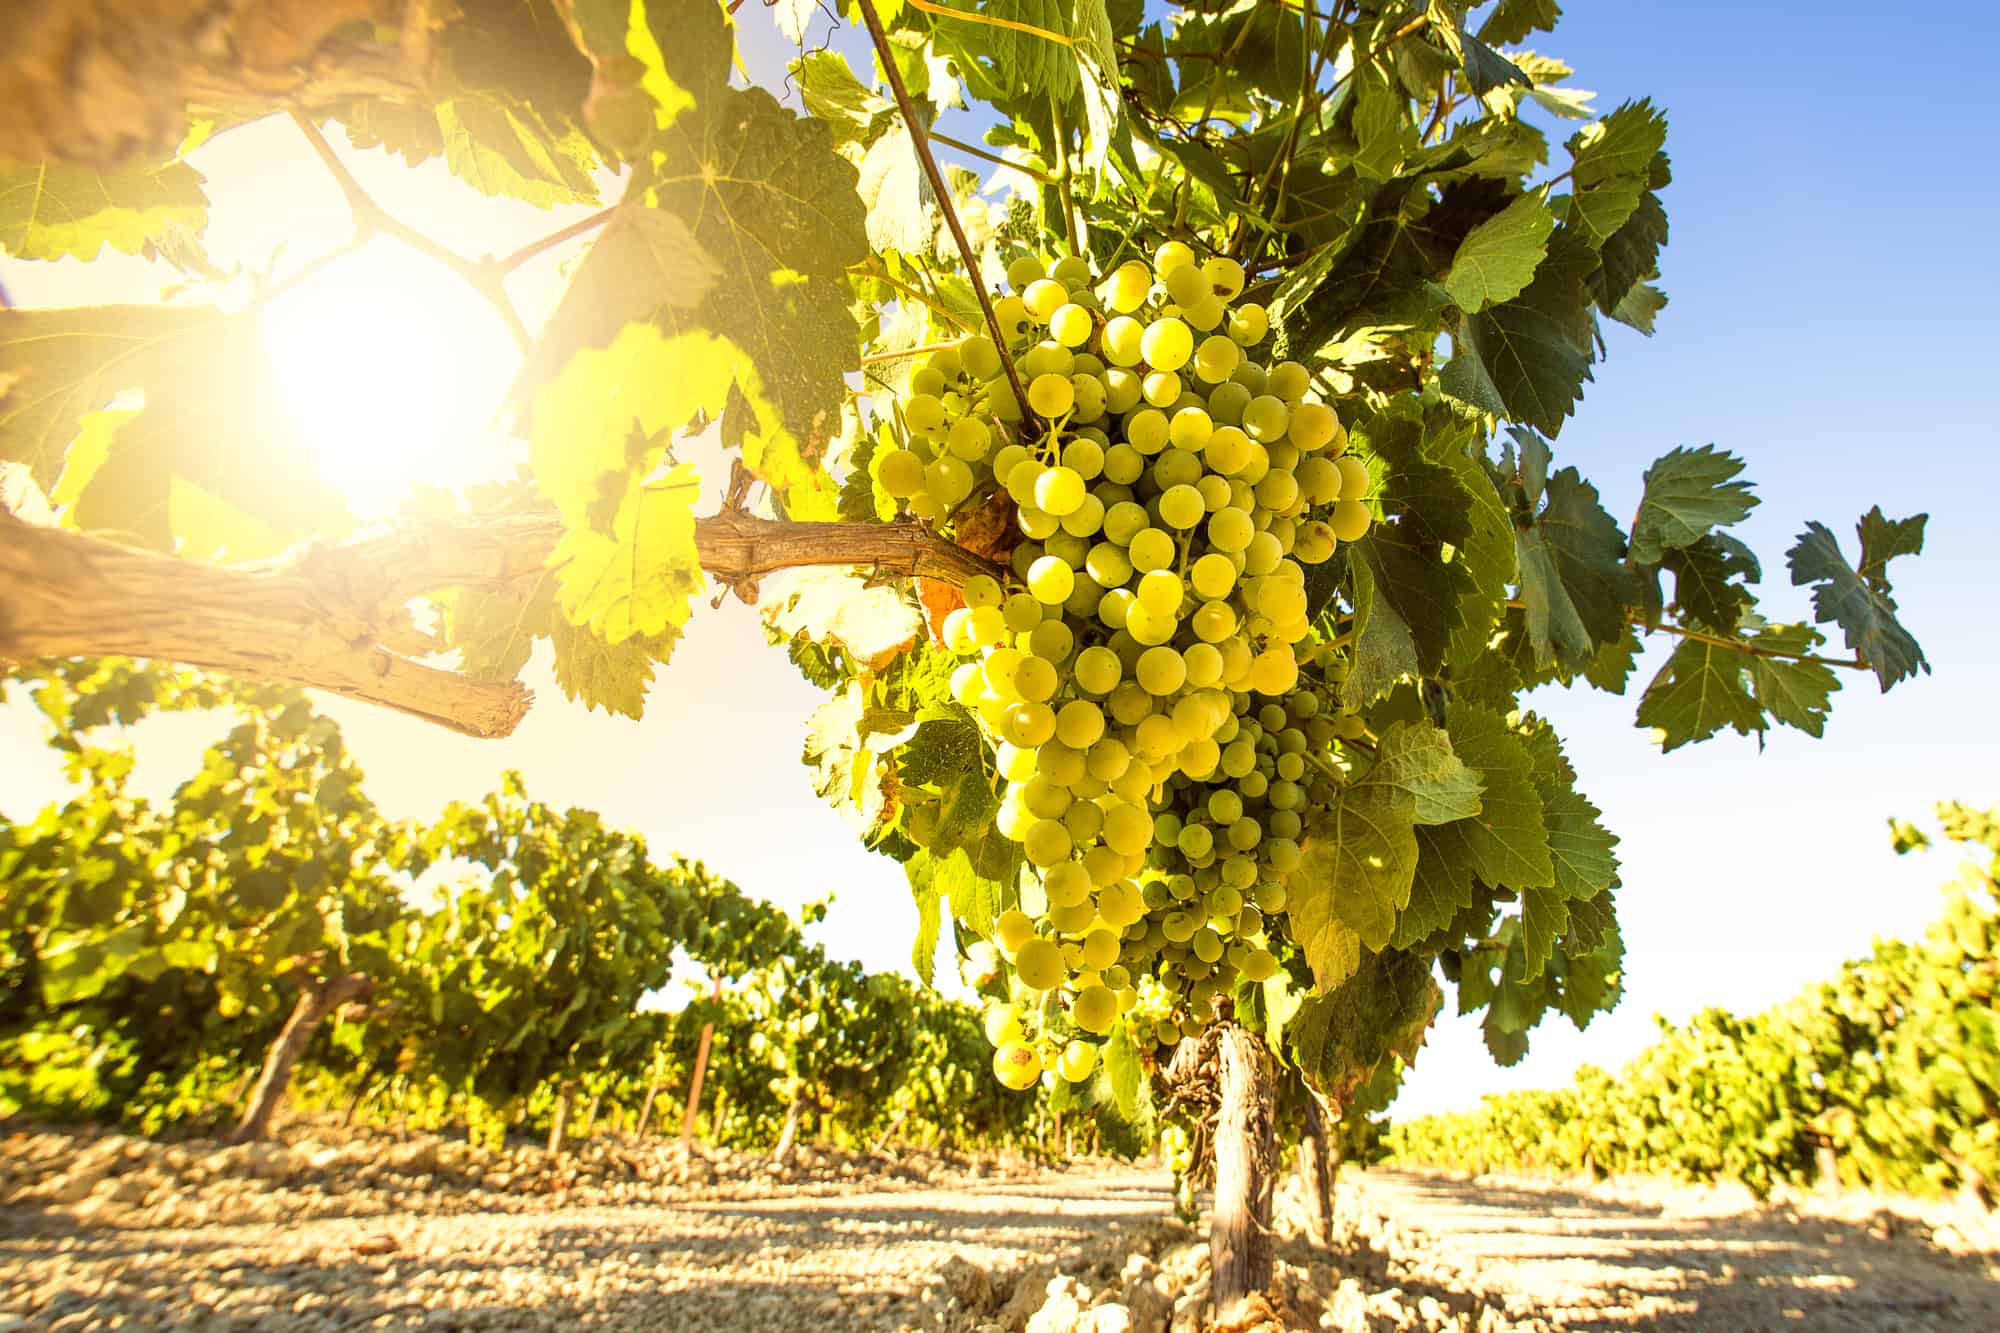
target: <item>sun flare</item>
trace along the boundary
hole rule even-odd
[[[390,513],[419,484],[456,487],[509,474],[519,447],[493,423],[508,385],[519,366],[519,353],[493,309],[453,272],[395,241],[383,239],[329,266],[272,302],[267,314],[266,337],[279,387],[315,451],[323,474],[364,517]]]

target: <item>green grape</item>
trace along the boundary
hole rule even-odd
[[[1051,336],[1065,347],[1074,348],[1083,345],[1093,332],[1093,323],[1090,312],[1080,305],[1072,303],[1062,306],[1054,311],[1048,319]]]
[[[1343,499],[1334,506],[1330,522],[1333,534],[1339,541],[1350,542],[1358,540],[1366,534],[1372,521],[1372,516],[1366,505],[1359,500]]]
[[[1243,472],[1251,457],[1252,441],[1244,431],[1234,426],[1225,425],[1217,428],[1209,438],[1203,450],[1203,458],[1209,468],[1219,475],[1230,476]]]
[[[1232,300],[1243,291],[1246,279],[1245,269],[1236,261],[1224,256],[1215,256],[1203,262],[1201,267],[1205,280],[1216,295],[1225,301]]]
[[[1205,383],[1219,385],[1228,381],[1241,359],[1241,350],[1235,342],[1225,336],[1211,336],[1200,343],[1194,355],[1194,365],[1197,377]]]
[[[1037,508],[1059,517],[1074,512],[1082,503],[1087,493],[1086,482],[1074,469],[1059,465],[1046,469],[1037,477],[1034,488],[1034,502]]]
[[[1150,647],[1140,658],[1135,673],[1135,679],[1147,692],[1157,697],[1168,696],[1180,689],[1185,682],[1187,669],[1180,653],[1167,646]]]
[[[1269,369],[1265,392],[1278,397],[1288,405],[1300,402],[1310,387],[1310,374],[1303,365],[1293,361],[1285,361]]]
[[[1104,382],[1095,375],[1077,374],[1070,377],[1073,396],[1072,420],[1076,423],[1091,423],[1101,420],[1105,414],[1106,394]]]
[[[1219,296],[1211,295],[1194,305],[1182,308],[1181,316],[1193,330],[1206,333],[1221,327],[1226,316],[1227,306]]]
[[[1196,560],[1190,570],[1191,580],[1197,593],[1204,598],[1215,599],[1226,597],[1235,585],[1237,574],[1235,566],[1224,554],[1208,553]]]
[[[1185,595],[1182,579],[1169,569],[1161,568],[1146,572],[1135,591],[1137,602],[1159,615],[1177,615]]]
[[[1324,448],[1342,434],[1340,424],[1332,408],[1318,402],[1300,402],[1292,411],[1288,434],[1289,440],[1302,451],[1310,453]]]
[[[1146,328],[1140,321],[1128,315],[1120,314],[1109,320],[1104,327],[1100,343],[1105,360],[1114,366],[1129,367],[1138,365],[1143,358],[1143,338]]]
[[[1102,696],[1110,694],[1118,685],[1123,673],[1122,663],[1114,652],[1104,646],[1090,646],[1078,653],[1073,674],[1078,687],[1088,693]]]
[[[945,408],[940,399],[930,392],[918,392],[903,402],[903,416],[905,424],[911,431],[926,435],[933,434],[942,429],[945,421]]]
[[[965,463],[948,455],[931,462],[925,469],[926,487],[939,502],[947,506],[954,505],[968,496],[974,484],[974,476]]]
[[[1132,260],[1120,266],[1106,282],[1106,300],[1113,310],[1126,315],[1140,308],[1144,303],[1153,281],[1152,272],[1142,261]]]
[[[1334,460],[1340,479],[1340,500],[1359,501],[1365,499],[1371,483],[1367,466],[1361,459],[1348,455]]]
[[[1130,411],[1143,400],[1143,378],[1130,369],[1120,366],[1115,366],[1105,371],[1103,376],[1106,390],[1105,409],[1108,414],[1121,416]]]
[[[1035,487],[1047,467],[1038,460],[1030,456],[1019,461],[1008,471],[1005,488],[1018,505],[1032,505],[1035,498]]]
[[[1169,300],[1179,306],[1191,306],[1212,295],[1212,288],[1198,266],[1189,265],[1161,275]]]
[[[1009,595],[1003,602],[1001,607],[1007,631],[1017,634],[1032,631],[1042,620],[1041,606],[1031,594],[1018,592]]]
[[[1170,437],[1170,424],[1166,414],[1153,407],[1137,411],[1126,423],[1126,441],[1142,455],[1158,455],[1166,446]]]
[[[1017,291],[1023,290],[1030,284],[1046,276],[1047,272],[1041,257],[1031,254],[1024,254],[1011,261],[1006,268],[1006,279],[1009,285]]]
[[[998,581],[988,575],[978,574],[969,578],[960,591],[968,608],[998,606],[1003,599],[1003,593]]]
[[[1075,397],[1073,386],[1066,375],[1050,372],[1034,376],[1028,386],[1028,399],[1030,407],[1039,415],[1053,419],[1069,411],[1073,405]]]
[[[1067,601],[1074,588],[1075,572],[1068,563],[1055,556],[1042,556],[1031,565],[1028,577],[1028,587],[1036,600],[1047,605],[1059,605]]]
[[[1039,747],[1055,734],[1055,715],[1045,702],[1020,701],[1006,706],[1002,714],[1001,734],[1008,742],[1024,748]]]
[[[1147,327],[1142,338],[1142,353],[1147,364],[1157,372],[1175,372],[1188,362],[1193,350],[1193,337],[1188,325],[1178,318],[1162,317]]]
[[[1178,409],[1169,421],[1169,441],[1180,450],[1199,451],[1208,443],[1214,429],[1214,422],[1203,406],[1189,406]]]
[[[1131,758],[1129,750],[1120,739],[1107,736],[1092,746],[1087,757],[1086,771],[1090,777],[1107,783],[1117,781],[1130,768]]]
[[[1180,241],[1168,241],[1160,245],[1155,251],[1153,267],[1154,274],[1163,279],[1176,270],[1196,263],[1196,255],[1190,247]]]
[[[1166,490],[1160,498],[1161,518],[1174,529],[1183,530],[1194,527],[1206,515],[1206,507],[1200,492],[1193,486],[1179,483]]]
[[[1299,486],[1293,473],[1274,467],[1256,484],[1255,495],[1260,506],[1280,515],[1292,508],[1299,498]]]
[[[1031,317],[1024,301],[1018,296],[1011,295],[998,298],[993,302],[995,318],[1009,345],[1017,343],[1028,335],[1031,327]]]
[[[1076,509],[1061,518],[1062,536],[1072,540],[1086,540],[1101,531],[1104,517],[1104,503],[1094,494],[1086,494]],[[1073,566],[1080,567],[1083,563],[1081,550],[1077,559],[1071,562]]]
[[[1038,541],[1045,540],[1055,535],[1060,529],[1060,520],[1054,515],[1050,514],[1031,503],[1020,505],[1017,514],[1017,524],[1026,535]],[[1017,571],[1025,576],[1025,564],[1017,565]],[[1024,548],[1017,548],[1017,555]]]
[[[1117,443],[1106,450],[1103,462],[1102,476],[1107,480],[1122,485],[1128,485],[1139,480],[1145,470],[1145,457],[1128,443]]]
[[[1086,482],[1093,480],[1101,474],[1106,448],[1093,439],[1080,437],[1069,442],[1062,450],[1061,464]],[[1095,506],[1101,516],[1104,504],[1100,499]]]
[[[905,448],[894,448],[883,454],[877,466],[877,476],[884,490],[894,498],[907,499],[920,493],[926,487],[925,466],[921,457],[913,451]]]
[[[1200,640],[1211,645],[1220,643],[1235,633],[1239,619],[1235,610],[1226,600],[1209,600],[1197,608],[1189,622]]]
[[[1085,569],[1095,582],[1105,588],[1120,588],[1131,579],[1133,569],[1125,551],[1107,540],[1094,545],[1086,556]]]
[[[1213,850],[1213,833],[1207,826],[1198,824],[1189,824],[1182,829],[1177,839],[1177,845],[1182,854],[1197,862],[1209,856]]]
[[[975,379],[988,380],[998,377],[1002,370],[1002,362],[997,347],[989,337],[981,334],[967,337],[958,344],[958,351],[965,373]]]
[[[1074,648],[1074,632],[1060,619],[1046,619],[1029,633],[1028,646],[1033,655],[1052,662],[1059,663],[1068,660]]]
[[[1230,312],[1227,329],[1229,337],[1241,346],[1248,347],[1261,342],[1268,332],[1269,325],[1268,314],[1264,307],[1252,303],[1235,307]]]
[[[1216,423],[1240,426],[1243,411],[1254,396],[1251,389],[1233,377],[1229,382],[1216,386],[1209,396],[1208,405],[1211,416]]]
[[[1068,289],[1061,283],[1052,279],[1044,278],[1032,282],[1021,291],[1021,299],[1028,313],[1038,320],[1046,323],[1056,310],[1069,301]]]
[[[1049,275],[1073,290],[1088,287],[1094,279],[1094,273],[1088,260],[1079,256],[1070,256],[1059,260],[1053,267]]]
[[[1163,491],[1178,485],[1190,485],[1199,479],[1204,471],[1198,456],[1188,451],[1176,449],[1168,451],[1157,457],[1150,470],[1151,477],[1157,487]]]
[[[983,460],[991,443],[991,429],[977,418],[965,417],[954,423],[947,436],[946,446],[954,456],[969,463]]]
[[[1145,401],[1155,407],[1166,409],[1176,406],[1181,396],[1182,388],[1180,378],[1174,371],[1154,370],[1144,376],[1142,383],[1142,395]]]
[[[1150,519],[1144,507],[1130,500],[1122,500],[1111,505],[1105,514],[1104,531],[1108,538],[1122,546],[1128,546],[1133,539],[1150,524]]]
[[[1246,550],[1256,532],[1251,516],[1238,509],[1226,508],[1210,517],[1207,527],[1208,540],[1218,551],[1233,552]]]
[[[1202,499],[1205,511],[1210,514],[1234,503],[1235,491],[1229,481],[1215,473],[1206,473],[1196,484],[1196,488]]]
[[[1128,556],[1135,570],[1146,571],[1165,568],[1173,564],[1176,556],[1176,548],[1173,538],[1161,529],[1149,527],[1134,535],[1128,546]]]
[[[1261,443],[1282,438],[1289,424],[1289,412],[1283,400],[1274,395],[1266,394],[1252,399],[1244,411],[1243,427],[1251,438]]]

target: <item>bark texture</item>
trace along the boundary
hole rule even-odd
[[[300,994],[286,1023],[268,1052],[244,1112],[231,1136],[237,1142],[261,1139],[268,1136],[271,1118],[282,1099],[293,1070],[326,1017],[348,1002],[366,1000],[373,993],[373,979],[358,973],[327,980],[306,973],[299,978]]]
[[[780,1165],[788,1164],[793,1153],[806,1102],[803,1092],[792,1097],[780,1136],[772,1152],[772,1161]]]
[[[411,599],[450,586],[495,587],[540,575],[563,529],[554,512],[406,523],[339,544],[307,546],[272,561],[236,566],[202,564],[22,520],[0,511],[0,661],[45,657],[123,655],[183,663],[241,677],[306,686],[398,710],[477,738],[508,736],[533,700],[519,682],[480,680],[416,660],[442,646],[413,628],[406,605]],[[784,522],[728,510],[697,522],[696,545],[707,576],[754,599],[757,578],[784,568],[844,564],[954,584],[997,567],[914,523],[873,524]]]
[[[565,1082],[560,1086],[556,1103],[553,1112],[547,1150],[551,1156],[560,1156],[566,1151],[569,1125],[573,1105],[575,1088],[573,1083]]]
[[[1307,1091],[1298,1156],[1298,1165],[1310,1237],[1316,1244],[1327,1245],[1332,1233],[1333,1201],[1333,1166],[1329,1149],[1330,1124],[1317,1098]]]
[[[447,7],[432,0],[5,0],[0,47],[0,159],[63,159],[98,167],[170,156],[187,131],[190,101],[234,114],[331,105],[357,96],[409,100],[423,96],[433,74],[432,13]],[[383,25],[399,35],[380,43],[358,21]]]
[[[684,1152],[691,1147],[714,1031],[714,1023],[704,1024],[699,1040],[681,1132],[681,1145]],[[720,977],[714,980],[714,993],[716,998],[720,998]]]
[[[1268,1290],[1273,1277],[1272,1204],[1275,1179],[1274,1112],[1275,1082],[1270,1058],[1261,1041],[1251,1031],[1231,1023],[1218,1028],[1221,1097],[1214,1128],[1215,1179],[1210,1241],[1213,1307],[1218,1320],[1226,1319],[1245,1297]]]

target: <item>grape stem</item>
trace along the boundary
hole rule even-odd
[[[1020,162],[1012,161],[1004,157],[971,144],[933,130],[928,134],[932,141],[966,154],[1019,172],[1044,185],[1054,185],[1058,179],[1055,175]]]
[[[1831,667],[1870,672],[1874,668],[1858,656],[1851,658],[1834,658],[1812,653],[1762,647],[1752,643],[1664,622],[1648,626],[1643,616],[1629,615],[1628,623],[1649,633],[1659,631],[1712,646],[1730,649],[1755,657],[1805,662]],[[1511,598],[1506,604],[1507,608],[1526,610],[1526,602]]]
[[[911,134],[913,147],[930,183],[963,262],[972,287],[992,336],[1005,374],[1021,411],[1024,428],[1033,415],[990,296],[980,275],[980,266],[953,205],[951,194],[929,145],[927,128],[911,100],[873,0],[856,0],[898,107]]]
[[[339,158],[310,115],[295,108],[288,113],[342,191],[355,224],[355,235],[348,248],[359,248],[378,234],[390,236],[454,272],[498,312],[517,345],[525,352],[532,341],[504,286],[505,269],[495,263],[470,261],[387,213],[366,191]]]

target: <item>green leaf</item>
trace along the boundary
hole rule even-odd
[[[1637,725],[1661,729],[1663,751],[1671,751],[1681,745],[1711,737],[1727,725],[1745,736],[1765,729],[1763,712],[1745,685],[1744,653],[1687,638],[1680,643],[1643,694],[1637,713]]]
[[[1632,221],[1650,190],[1670,180],[1663,151],[1667,128],[1665,118],[1644,99],[1622,105],[1599,122],[1584,127],[1569,141],[1574,189],[1564,219],[1595,247],[1604,247]],[[1664,241],[1664,213],[1657,213],[1641,221],[1639,232],[1624,238],[1613,257],[1614,271],[1606,276],[1600,300],[1614,308],[1633,282],[1655,270],[1658,245]]]
[[[1758,502],[1747,482],[1736,480],[1745,467],[1741,459],[1711,446],[1697,448],[1677,448],[1656,461],[1644,474],[1644,488],[1631,536],[1629,557],[1638,564],[1657,564],[1667,549],[1688,547],[1716,527],[1731,525],[1743,519]]]
[[[522,369],[518,392],[532,391],[555,377],[577,351],[608,346],[629,323],[659,320],[672,327],[681,313],[698,308],[718,282],[721,267],[704,252],[681,217],[629,201],[620,205],[578,266]]]
[[[570,528],[559,541],[549,560],[557,575],[559,604],[570,621],[590,628],[614,646],[634,636],[658,640],[678,631],[692,613],[692,599],[703,590],[693,508],[700,485],[690,464],[675,465],[662,479],[630,489],[620,502],[608,534],[593,528]]]
[[[1675,604],[1684,620],[1716,633],[1733,635],[1756,599],[1744,584],[1759,581],[1762,570],[1751,548],[1725,533],[1711,532],[1686,547],[1665,551],[1663,567],[1675,575]]]
[[[1616,318],[1621,304],[1637,293],[1648,280],[1658,277],[1658,256],[1669,237],[1669,221],[1656,193],[1647,189],[1624,224],[1616,232],[1604,240],[1600,248],[1601,266],[1588,278],[1593,298],[1601,311]]]
[[[1478,30],[1480,40],[1499,45],[1508,45],[1522,42],[1531,32],[1552,30],[1562,13],[1556,0],[1500,0]]]
[[[1365,556],[1346,562],[1352,583],[1351,600],[1354,607],[1355,640],[1352,651],[1354,666],[1343,689],[1343,705],[1350,711],[1357,711],[1387,692],[1405,676],[1415,676],[1421,670],[1415,639],[1408,623],[1380,591],[1374,562]]]
[[[534,639],[552,633],[554,624],[554,579],[544,573],[531,580],[521,580],[501,585],[468,585],[455,588],[437,598],[442,605],[446,643],[461,653],[461,671],[480,680],[514,679],[529,661]]]
[[[1456,558],[1470,577],[1472,588],[1459,600],[1464,622],[1453,632],[1446,660],[1449,667],[1460,670],[1487,652],[1488,644],[1501,618],[1519,567],[1513,526],[1507,510],[1482,460],[1465,449],[1448,450],[1442,461],[1455,472],[1470,501],[1468,533],[1458,547]]]
[[[916,154],[912,134],[900,122],[874,140],[860,161],[857,191],[866,209],[865,229],[869,244],[875,251],[896,251],[916,255],[928,255],[937,232],[938,214],[935,197]]]
[[[597,201],[598,195],[590,170],[597,164],[595,154],[579,133],[551,131],[530,107],[498,92],[487,94],[463,94],[437,103],[437,115],[446,161],[453,173],[486,195],[522,200],[543,208]]]
[[[1353,130],[1359,146],[1351,162],[1352,169],[1364,180],[1382,181],[1396,175],[1407,154],[1417,147],[1417,128],[1411,118],[1406,97],[1390,68],[1380,60],[1371,60],[1356,69],[1353,76]]]
[[[912,879],[911,884],[920,922],[912,947],[912,964],[917,977],[927,986],[934,986],[935,959],[942,928],[943,897],[933,877],[922,881]]]
[[[1871,575],[1866,580],[1848,564],[1831,532],[1819,522],[1810,522],[1787,556],[1794,586],[1813,585],[1813,603],[1816,623],[1838,622],[1848,647],[1873,669],[1884,692],[1900,680],[1931,669],[1919,644],[1899,622],[1885,573],[1888,559],[1921,551],[1923,516],[1893,524],[1883,519],[1878,508],[1862,521],[1863,563]],[[1872,536],[1876,549],[1871,553],[1867,539]]]
[[[940,820],[930,846],[938,853],[966,847],[986,833],[998,808],[985,743],[976,726],[960,712],[940,710],[940,715],[925,718],[909,741],[896,752],[901,782],[934,788],[939,792]]]
[[[1390,1054],[1412,1061],[1441,1002],[1441,994],[1431,976],[1431,959],[1392,950],[1367,955],[1352,976],[1326,994],[1307,997],[1285,1029],[1286,1047],[1294,1063],[1321,1093],[1342,1100]]]
[[[802,100],[812,116],[830,124],[837,143],[859,145],[873,142],[879,123],[894,112],[894,103],[863,85],[844,56],[831,50],[806,52],[793,67]]]
[[[1777,721],[1820,738],[1830,711],[1830,695],[1841,687],[1835,670],[1819,663],[1753,655],[1749,663],[1753,695],[1759,706]],[[1768,625],[1749,639],[1755,647],[1787,653],[1809,653],[1823,645],[1823,637],[1808,625]]]
[[[1103,1049],[1103,1062],[1115,1106],[1120,1117],[1128,1122],[1135,1121],[1139,1110],[1139,1094],[1145,1073],[1138,1049],[1132,1041],[1125,1025],[1120,1023]]]
[[[682,115],[656,142],[653,169],[634,179],[651,205],[677,215],[687,224],[699,246],[722,264],[720,279],[695,313],[700,324],[735,341],[758,368],[784,423],[798,437],[831,436],[845,390],[841,376],[857,368],[858,342],[845,274],[868,254],[865,207],[856,192],[857,170],[835,152],[827,125],[796,117],[763,91],[728,90],[695,114]]]
[[[1481,780],[1454,754],[1448,733],[1426,722],[1395,722],[1379,738],[1376,763],[1363,781],[1367,784],[1392,788],[1410,797],[1412,822],[1419,825],[1438,825],[1472,817],[1480,813]]]
[[[1517,530],[1517,553],[1528,628],[1538,663],[1546,665],[1553,657],[1571,670],[1582,669],[1601,644],[1621,638],[1626,625],[1626,607],[1635,587],[1624,565],[1625,540],[1615,521],[1602,509],[1596,490],[1573,468],[1565,468],[1548,480],[1548,503],[1532,525]]]
[[[1555,219],[1538,192],[1521,195],[1499,213],[1476,226],[1461,243],[1442,284],[1455,303],[1468,314],[1514,298],[1527,288],[1545,255]]]
[[[1398,948],[1411,948],[1450,924],[1458,912],[1476,902],[1477,887],[1466,843],[1455,835],[1441,839],[1436,828],[1421,827],[1416,830],[1418,858],[1407,905],[1398,917],[1392,944]]]
[[[1384,949],[1392,937],[1396,914],[1408,902],[1417,853],[1410,794],[1389,786],[1370,784],[1344,789],[1334,807],[1310,828],[1300,865],[1288,877],[1287,925],[1323,990],[1338,983],[1346,973],[1356,940],[1368,950]]]
[[[176,161],[160,166],[132,166],[101,173],[86,166],[66,162],[0,163],[0,250],[19,259],[55,260],[66,257],[95,260],[106,245],[126,254],[139,254],[174,227],[199,234],[207,222],[207,204],[202,175],[184,162]]]
[[[845,651],[856,664],[878,673],[917,643],[924,630],[922,614],[905,592],[890,583],[871,584],[861,575],[845,568],[798,569],[767,577],[761,585],[758,604],[760,615],[771,628],[789,640],[799,638]]]
[[[1432,836],[1443,855],[1468,865],[1481,881],[1497,887],[1519,890],[1552,884],[1554,876],[1542,801],[1533,781],[1533,761],[1522,739],[1510,731],[1496,712],[1455,703],[1447,715],[1447,727],[1455,754],[1483,781],[1482,808],[1478,816],[1437,827]]]
[[[145,923],[133,923],[107,933],[75,936],[43,949],[38,956],[43,1004],[53,1007],[69,1004],[98,994],[120,977],[144,948],[149,931]]]
[[[1444,391],[1464,401],[1532,426],[1551,436],[1558,434],[1590,377],[1593,335],[1583,279],[1598,266],[1594,252],[1560,228],[1552,235],[1549,252],[1528,288],[1517,297],[1464,318],[1455,332],[1453,354],[1440,375]]]
[[[1658,288],[1648,283],[1640,283],[1633,286],[1610,313],[1611,317],[1650,337],[1654,332],[1657,315],[1668,305],[1668,297]]]
[[[653,678],[653,661],[662,651],[645,637],[633,637],[613,644],[588,627],[552,616],[549,625],[554,651],[555,680],[569,701],[581,701],[589,708],[637,719],[642,716],[646,692]]]
[[[345,509],[325,484],[274,375],[260,321],[254,313],[231,315],[209,307],[113,306],[0,310],[0,385],[12,385],[0,398],[0,458],[25,463],[45,491],[56,491],[67,451],[86,415],[106,408],[123,393],[143,393],[146,408],[134,416],[103,419],[116,433],[103,439],[102,465],[89,469],[89,484],[64,486],[63,502],[75,504],[68,520],[81,529],[115,529],[160,548],[171,549],[170,481],[179,476],[265,525],[285,541],[339,530]],[[287,479],[283,487],[268,484],[273,475]]]

